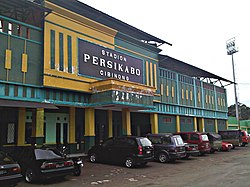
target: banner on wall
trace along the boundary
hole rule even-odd
[[[79,64],[79,75],[94,77],[103,79],[112,78],[140,83],[143,83],[143,60],[108,48],[82,40],[83,39],[78,39]]]

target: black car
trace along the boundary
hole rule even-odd
[[[20,180],[21,182],[22,177],[21,173],[21,169],[18,163],[16,162],[6,153],[2,151],[0,151],[0,186],[15,186]]]
[[[71,175],[74,170],[74,164],[72,160],[64,157],[64,156],[61,152],[54,148],[55,149],[49,148],[43,148],[27,147],[15,155],[15,159],[17,160],[21,167],[24,178],[25,176],[25,181],[29,183],[39,179],[50,178],[62,176],[63,177],[67,175]]]
[[[171,161],[175,161],[177,159],[183,158],[186,156],[185,147],[184,143],[180,135],[175,135],[168,133],[164,133],[166,134],[149,134],[146,136],[152,143],[154,147],[154,158],[160,162],[163,163]]]
[[[130,168],[136,165],[146,165],[148,161],[152,160],[153,158],[153,147],[149,139],[144,137],[132,136],[124,136],[120,137],[113,137],[108,139],[102,143],[94,146],[88,151],[89,160],[93,163],[96,162],[120,163],[124,164],[127,168]]]

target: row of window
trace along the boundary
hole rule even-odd
[[[11,86],[7,84],[6,84],[4,88],[4,95],[6,96],[23,97],[36,98],[36,95],[35,88],[30,88],[22,86],[22,87],[16,85],[12,86]]]
[[[176,80],[176,73],[166,70],[160,69],[160,76],[168,79],[175,80]]]
[[[72,102],[83,103],[87,103],[89,102],[89,98],[88,96],[84,96],[81,94],[75,93],[69,94],[71,93],[67,93],[60,91],[54,91],[46,90],[45,97],[45,99],[50,100]]]
[[[59,42],[59,71],[68,72],[68,73],[72,73],[72,37],[68,35],[64,35],[64,34],[60,32],[58,35],[56,34],[55,30],[51,30],[50,33],[50,60],[50,67],[51,69],[55,69],[56,67],[55,55],[56,51],[56,42]],[[64,50],[65,46],[67,46],[66,53],[67,53],[67,57],[66,57],[65,56],[65,54]],[[67,62],[67,66],[66,68],[64,63],[65,57]],[[68,38],[67,39],[67,43],[64,42],[64,37]]]
[[[184,100],[188,100],[193,101],[193,91],[191,90],[186,89],[181,89],[181,99]],[[169,85],[166,85],[165,92],[166,90],[166,94],[165,94],[167,97],[172,96],[170,97],[175,97],[175,90],[174,86],[171,86],[171,88],[169,88]],[[214,100],[214,96],[209,94],[206,94],[205,97],[205,103],[208,104],[214,105],[215,104]],[[218,102],[216,103],[220,106],[226,106],[226,103],[224,98],[218,97]],[[199,90],[197,93],[197,100],[199,104],[201,101],[201,93]],[[164,86],[165,85],[161,84],[160,91],[161,95],[164,95]]]
[[[9,22],[8,22],[5,20],[0,20],[0,32],[2,32],[6,33],[10,35],[15,35],[21,37],[23,37],[27,39],[30,39],[30,28],[26,27],[22,25]]]

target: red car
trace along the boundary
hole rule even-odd
[[[233,145],[230,143],[222,141],[222,144],[221,151],[228,151],[233,148]]]
[[[207,135],[202,133],[196,132],[177,132],[179,133],[174,133],[180,135],[185,143],[196,144],[198,145],[198,149],[200,153],[200,155],[203,155],[207,153],[210,153],[211,147],[210,148],[210,143]]]
[[[241,130],[242,140],[242,147],[243,147],[247,144],[248,144],[250,140],[249,141],[249,136],[247,132],[243,130]]]

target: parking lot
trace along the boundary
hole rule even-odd
[[[245,147],[239,147],[234,150],[230,150],[229,152],[217,152],[214,154],[210,154],[203,156],[195,157],[191,157],[187,160],[179,160],[174,163],[169,163],[163,164],[156,162],[150,162],[147,166],[130,169],[117,165],[93,164],[86,161],[81,177],[69,176],[64,179],[54,179],[49,181],[36,184],[27,184],[23,181],[17,185],[18,187],[37,186],[51,186],[55,187],[74,186],[228,186],[250,186],[250,182],[249,178],[250,174],[250,147],[249,145]]]

